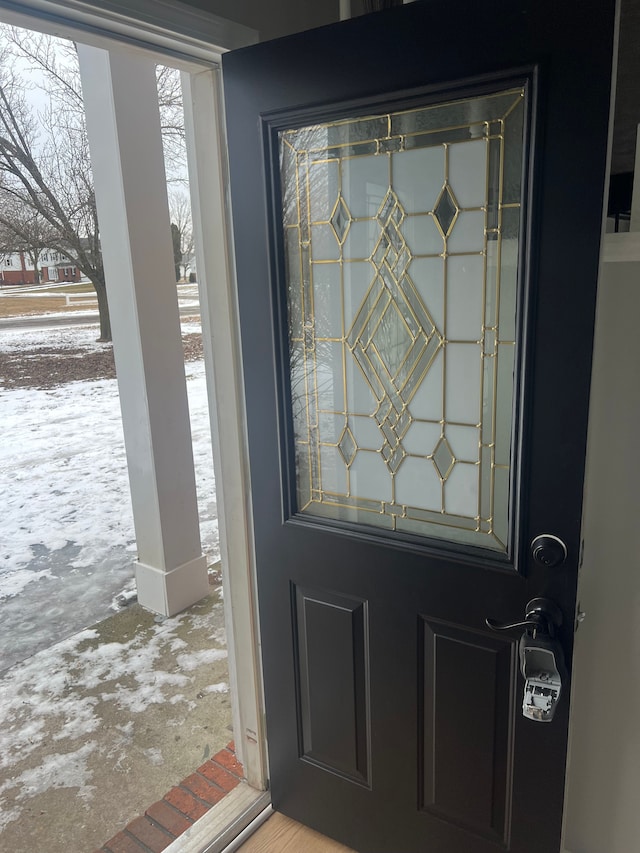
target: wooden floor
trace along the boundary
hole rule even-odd
[[[239,853],[355,853],[352,850],[278,813],[274,813],[239,849]]]

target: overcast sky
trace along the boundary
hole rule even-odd
[[[42,117],[49,106],[49,97],[44,89],[45,77],[42,72],[26,59],[15,55],[11,63],[14,69],[25,81],[25,97],[32,108],[36,117]],[[184,152],[184,168],[177,168],[174,161],[171,170],[173,180],[183,182],[187,181],[186,160],[186,151]],[[12,47],[6,36],[9,25],[0,23],[0,47],[7,45]],[[70,65],[63,48],[57,52],[57,58],[60,63]],[[70,41],[50,36],[53,45],[68,46]],[[23,29],[22,32],[29,33],[32,31]]]
[[[22,76],[25,81],[29,83],[30,87],[25,89],[25,94],[29,101],[37,110],[41,111],[48,104],[48,98],[42,90],[43,76],[39,70],[32,67],[28,61],[16,55],[12,61],[12,65],[15,71]],[[12,48],[6,37],[6,31],[10,28],[5,24],[0,24],[0,45],[7,45]],[[64,45],[65,41],[57,38],[51,37],[53,45]],[[64,62],[63,52],[61,50],[58,55],[59,60]],[[21,30],[29,34],[30,30]]]

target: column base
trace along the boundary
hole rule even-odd
[[[208,580],[206,559],[203,554],[198,557],[169,571],[165,571],[136,561],[136,581],[139,605],[165,616],[172,616],[205,597],[210,591]]]

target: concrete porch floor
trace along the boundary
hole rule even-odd
[[[229,743],[233,736],[222,602],[219,587],[213,587],[209,597],[175,617],[163,619],[135,605],[7,670],[0,677],[0,849],[17,853],[85,853],[98,848]]]

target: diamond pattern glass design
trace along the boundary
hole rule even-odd
[[[517,297],[526,93],[521,88],[400,112],[352,119],[284,131],[280,135],[284,241],[288,294],[292,409],[294,416],[298,510],[307,514],[350,521],[505,551],[509,540]]]
[[[339,244],[342,245],[347,235],[351,221],[351,216],[343,198],[339,197],[331,218],[331,224]]]
[[[448,477],[455,463],[456,459],[446,438],[442,437],[439,441],[433,453],[432,460],[440,478],[444,482]]]
[[[458,213],[458,206],[449,186],[445,185],[437,203],[434,208],[433,214],[434,218],[438,224],[442,233],[445,238],[449,235]]]
[[[338,445],[341,455],[347,467],[351,465],[357,451],[357,444],[349,427],[345,427],[339,442]]]

